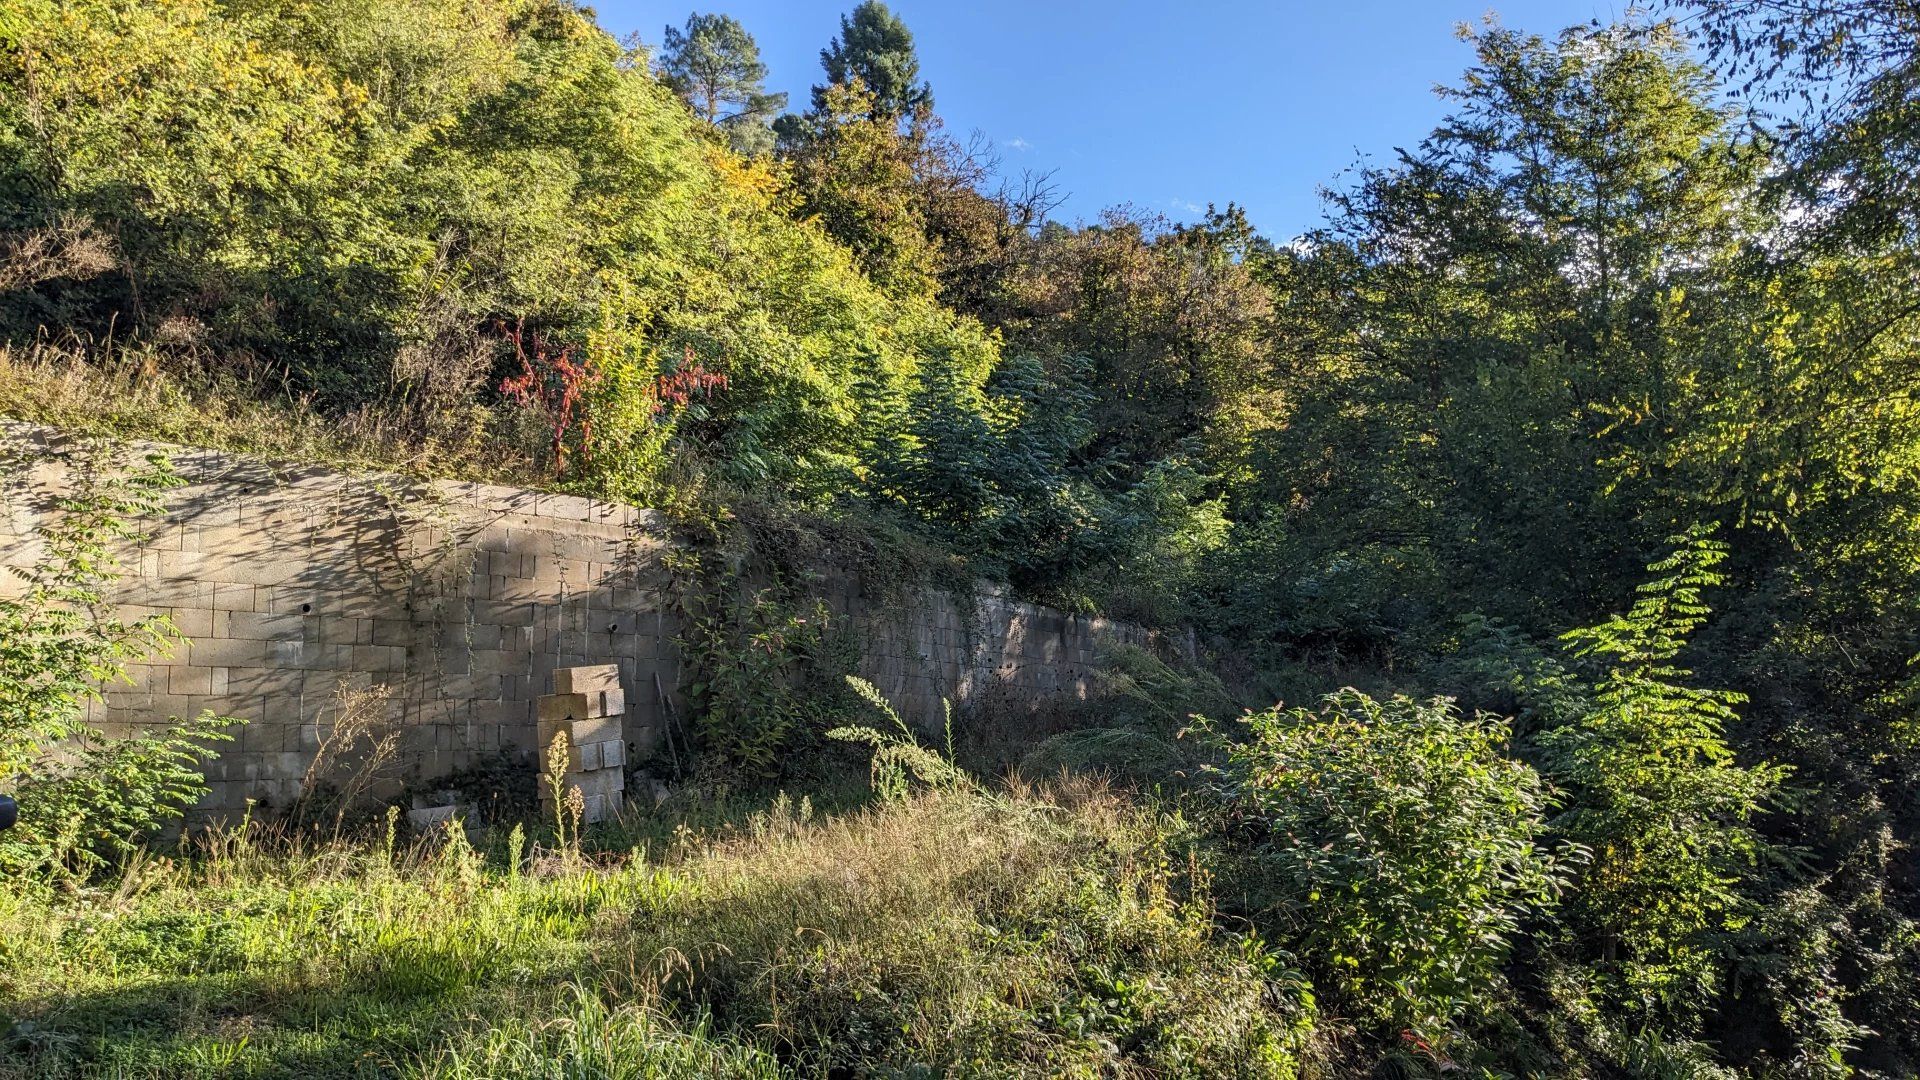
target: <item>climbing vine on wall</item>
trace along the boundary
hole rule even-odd
[[[857,654],[853,639],[825,603],[807,596],[794,569],[762,554],[736,529],[726,545],[717,532],[712,541],[668,554],[663,560],[670,574],[669,602],[682,627],[674,642],[684,665],[681,688],[692,718],[701,768],[712,778],[761,781],[780,776],[794,751],[819,743],[823,733],[846,715],[850,702],[844,678],[853,672]]]

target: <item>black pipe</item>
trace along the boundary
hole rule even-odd
[[[0,795],[0,831],[10,828],[16,823],[18,811],[17,804],[14,799],[8,796]]]

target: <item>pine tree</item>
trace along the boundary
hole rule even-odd
[[[902,20],[878,0],[865,0],[848,15],[841,17],[841,32],[820,55],[829,86],[849,84],[858,79],[873,96],[873,118],[911,116],[919,108],[932,109],[933,100],[929,84],[919,80],[919,63],[911,33]],[[814,109],[823,109],[827,86],[816,86],[813,91]]]
[[[767,67],[760,59],[756,41],[738,21],[727,15],[693,13],[682,29],[666,28],[658,68],[662,80],[674,89],[700,117],[724,133],[735,151],[744,154],[763,153],[772,147],[771,118],[786,105],[786,94],[764,92]]]

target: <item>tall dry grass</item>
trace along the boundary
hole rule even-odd
[[[384,470],[419,476],[539,486],[552,478],[541,465],[540,440],[511,416],[476,405],[458,409],[413,407],[401,402],[330,412],[303,398],[263,396],[260,387],[274,385],[270,376],[255,372],[243,379],[205,358],[147,343],[138,345],[71,341],[0,347],[0,416],[91,434],[149,439],[329,465],[351,470]]]
[[[1182,857],[1177,827],[1091,781],[1040,789],[924,794],[826,818],[790,799],[740,821],[624,850],[545,851],[517,830],[474,849],[462,832],[330,842],[266,841],[255,827],[200,836],[186,849],[144,859],[112,883],[74,896],[10,887],[0,891],[0,1001],[15,1034],[0,1047],[0,1076],[117,1075],[734,1075],[1292,1076],[1311,1015],[1287,973],[1254,942],[1221,932],[1209,905],[1206,875]]]

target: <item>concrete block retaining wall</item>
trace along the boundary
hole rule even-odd
[[[680,671],[660,558],[674,542],[657,513],[623,505],[501,486],[347,473],[208,450],[138,444],[129,453],[165,448],[187,486],[170,493],[168,516],[152,525],[147,543],[123,554],[126,573],[111,596],[124,615],[167,614],[190,643],[128,670],[132,683],[107,687],[89,718],[112,735],[208,709],[249,721],[210,771],[209,809],[236,809],[252,798],[282,805],[295,795],[341,705],[342,693],[387,687],[389,709],[403,728],[408,768],[423,779],[446,774],[502,750],[534,750],[536,698],[551,692],[554,669],[616,663],[627,698],[625,737],[637,760],[658,751],[668,695],[676,702]],[[1139,628],[1023,604],[986,590],[970,604],[933,589],[882,605],[863,595],[857,578],[830,575],[826,599],[857,633],[862,671],[915,723],[937,724],[942,696],[964,702],[990,684],[1023,699],[1087,695],[1096,653],[1109,643],[1146,641]],[[6,422],[0,444],[34,462],[0,479],[0,568],[31,568],[42,552],[36,530],[68,487],[74,442],[45,428]],[[0,573],[0,591],[21,589],[20,574]]]

